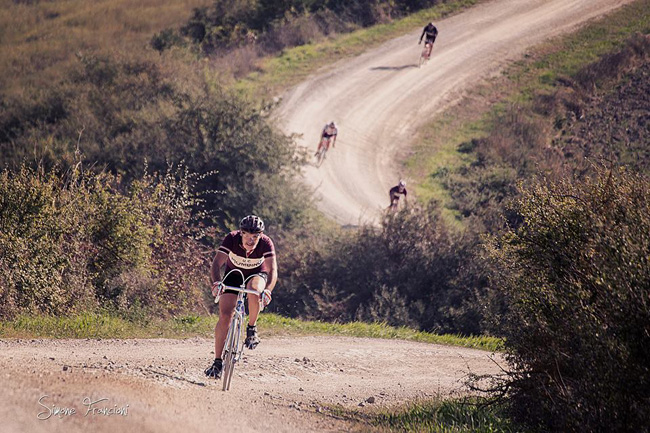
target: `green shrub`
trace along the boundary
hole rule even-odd
[[[504,334],[512,372],[508,385],[517,417],[554,431],[644,431],[650,423],[650,204],[650,182],[648,178],[618,169],[607,171],[600,169],[597,176],[575,184],[565,181],[554,183],[539,182],[535,187],[524,191],[514,207],[524,223],[492,241],[490,253],[494,261],[493,284],[503,297],[504,313],[495,318]]]
[[[224,231],[245,213],[258,212],[277,224],[274,229],[298,225],[305,210],[304,203],[308,201],[307,192],[292,181],[304,159],[292,139],[284,136],[268,124],[258,107],[222,89],[207,90],[201,78],[195,75],[185,77],[190,84],[180,86],[157,65],[147,61],[135,61],[89,55],[79,55],[79,69],[73,72],[66,81],[52,84],[51,90],[4,103],[7,110],[0,115],[0,166],[16,170],[27,160],[32,167],[43,166],[46,171],[58,167],[65,170],[81,162],[83,166],[116,174],[127,184],[140,177],[146,161],[152,171],[164,172],[169,164],[185,164],[190,172],[203,174],[219,172],[219,176],[205,176],[195,182],[198,193],[207,201],[206,207],[212,210],[212,218]],[[105,204],[106,212],[119,212],[120,198],[110,197],[118,202]],[[104,214],[106,218],[137,218],[127,213],[121,216]]]
[[[62,176],[35,171],[23,167],[17,172],[5,171],[0,174],[0,317],[11,317],[17,314],[42,314],[65,315],[100,306],[130,314],[150,313],[161,314],[203,310],[202,293],[207,284],[206,273],[209,258],[199,239],[210,233],[190,224],[193,219],[190,208],[193,203],[188,175],[170,170],[164,176],[147,176],[125,188],[111,175],[71,172]]]
[[[441,219],[440,212],[435,204],[425,208],[415,205],[399,213],[386,215],[380,227],[364,226],[356,230],[343,230],[328,239],[316,236],[303,238],[304,248],[299,245],[288,252],[287,274],[280,283],[277,298],[279,311],[284,314],[321,320],[347,322],[356,320],[382,322],[395,326],[410,326],[429,331],[476,334],[481,332],[478,296],[485,288],[486,281],[480,260],[475,256],[479,242],[475,233],[470,232],[460,235],[450,232]]]

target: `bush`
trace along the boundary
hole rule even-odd
[[[218,192],[204,197],[213,213],[212,218],[220,228],[226,229],[244,214],[271,207],[265,218],[294,225],[303,215],[307,192],[292,181],[304,159],[293,141],[269,126],[257,107],[222,89],[207,90],[200,87],[204,84],[197,76],[186,76],[186,85],[181,87],[165,74],[159,65],[144,61],[127,61],[105,57],[79,56],[80,67],[66,82],[53,84],[51,90],[42,95],[30,95],[34,98],[6,103],[7,111],[0,114],[0,166],[16,170],[26,159],[33,168],[41,164],[47,171],[58,165],[64,171],[81,161],[84,167],[93,167],[98,172],[104,170],[120,176],[127,184],[140,177],[146,160],[152,171],[165,172],[169,163],[176,165],[183,163],[193,173],[219,172],[219,176],[203,177],[195,183],[199,193]]]
[[[188,175],[170,170],[163,176],[149,176],[127,187],[110,175],[72,172],[60,177],[53,172],[47,175],[23,167],[17,172],[4,171],[0,176],[0,315],[6,319],[22,313],[35,314],[69,315],[89,308],[102,307],[127,312],[134,309],[161,315],[206,309],[202,303],[202,291],[208,285],[206,269],[211,258],[198,240],[209,233],[192,226],[190,185]]]
[[[295,247],[286,260],[289,274],[280,282],[277,298],[283,314],[327,321],[351,321],[358,320],[389,323],[389,325],[418,327],[422,330],[474,334],[481,332],[480,313],[476,298],[485,287],[484,271],[475,255],[478,248],[478,237],[470,231],[461,236],[451,233],[444,224],[435,205],[425,208],[416,205],[396,214],[386,214],[379,229],[368,225],[355,230],[344,230],[329,239],[319,236],[305,238],[305,248]]]
[[[514,207],[524,223],[492,241],[490,251],[495,271],[492,283],[502,295],[506,306],[503,314],[495,318],[504,334],[512,373],[508,384],[516,416],[534,425],[539,424],[553,431],[646,431],[650,421],[650,239],[650,180],[646,177],[628,173],[623,169],[607,171],[600,169],[597,176],[574,185],[566,181],[547,184],[540,182],[533,188],[524,191]]]

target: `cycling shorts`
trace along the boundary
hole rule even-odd
[[[226,277],[223,281],[222,281],[224,285],[228,286],[232,286],[239,287],[243,283],[242,276],[239,272],[230,272]],[[268,272],[261,272],[252,275],[261,277],[264,281],[264,287],[268,282]],[[233,290],[226,289],[223,293],[227,293],[238,294],[238,292]]]

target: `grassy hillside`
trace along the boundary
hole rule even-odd
[[[529,51],[526,57],[509,68],[500,77],[478,86],[458,105],[423,128],[415,142],[413,156],[405,163],[411,173],[422,180],[416,191],[424,201],[434,199],[442,203],[446,220],[458,222],[476,215],[492,228],[501,224],[500,214],[503,201],[514,193],[513,186],[521,179],[527,179],[536,169],[560,175],[572,174],[585,153],[568,151],[561,156],[563,145],[578,126],[589,121],[590,127],[581,130],[602,143],[612,135],[611,126],[620,124],[618,110],[637,110],[636,121],[625,126],[630,132],[629,137],[623,129],[617,133],[623,142],[631,142],[633,146],[645,146],[647,129],[639,118],[638,109],[646,104],[642,90],[635,93],[620,93],[619,84],[632,89],[639,86],[624,83],[636,82],[643,86],[643,73],[634,71],[647,65],[647,43],[643,38],[650,32],[650,1],[640,0],[566,37],[557,38]],[[622,162],[629,162],[636,150],[616,151]],[[603,156],[601,143],[599,150],[591,150],[587,154],[597,160]],[[606,110],[596,107],[602,99],[608,99],[611,109]],[[596,125],[592,116],[602,117]]]
[[[155,0],[146,0],[135,3],[123,0],[99,0],[90,2],[81,0],[66,0],[53,2],[1,0],[0,5],[0,55],[4,59],[0,64],[0,91],[3,96],[20,96],[30,92],[46,89],[51,83],[61,81],[69,70],[76,67],[78,53],[112,53],[133,58],[142,58],[153,54],[148,48],[149,41],[154,33],[168,27],[181,25],[189,19],[192,9],[210,4],[211,0],[181,0],[177,1]]]

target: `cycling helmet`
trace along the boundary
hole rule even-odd
[[[241,231],[242,230],[246,231],[250,233],[259,233],[265,230],[265,226],[263,220],[257,216],[253,215],[248,215],[242,219],[239,226]]]
[[[399,186],[401,187],[405,187],[406,186],[406,182],[404,180],[400,180],[399,182]]]
[[[329,123],[329,127],[330,125],[331,127],[336,128],[336,125],[334,121],[332,121]]]

